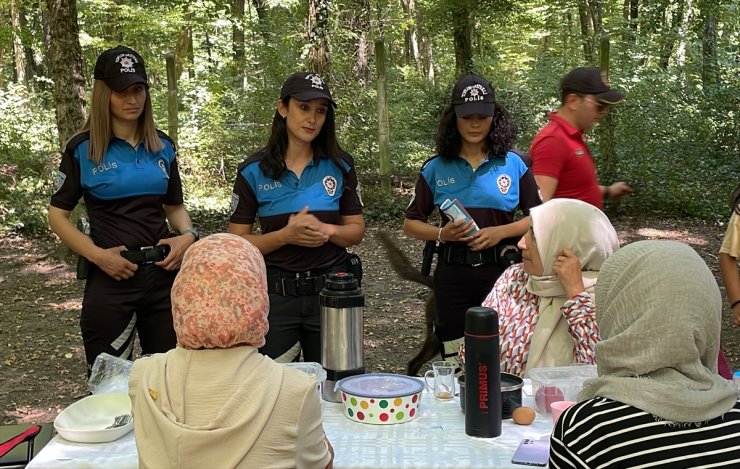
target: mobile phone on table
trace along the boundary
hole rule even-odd
[[[549,454],[550,444],[549,440],[539,440],[523,439],[519,445],[511,460],[512,464],[517,464],[542,467],[547,466],[549,459]]]

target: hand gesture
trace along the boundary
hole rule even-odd
[[[572,297],[580,293],[585,291],[582,277],[580,261],[572,250],[565,247],[558,256],[553,266],[553,273],[557,276],[564,288],[568,297]]]
[[[286,244],[294,244],[306,247],[319,247],[328,241],[329,237],[328,233],[322,232],[322,228],[326,230],[325,224],[321,222],[313,215],[308,213],[308,206],[304,206],[304,208],[299,212],[290,216],[288,223],[283,229],[286,239]]]

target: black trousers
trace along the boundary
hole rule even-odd
[[[299,359],[302,350],[304,361],[321,363],[321,343],[320,302],[318,294],[301,296],[283,296],[276,294],[270,294],[269,330],[266,336],[266,344],[258,351],[280,362],[290,362]]]
[[[119,282],[109,276],[94,265],[90,266],[83,299],[80,323],[88,368],[90,370],[97,356],[103,352],[122,358],[131,358],[135,333],[138,332],[143,354],[166,352],[175,347],[176,341],[171,312],[170,292],[177,272],[166,271],[159,267],[150,264],[139,266],[133,277]]]
[[[465,316],[466,310],[473,306],[479,306],[491,290],[495,282],[504,270],[496,263],[474,266],[458,264],[450,264],[440,259],[434,274],[434,287],[436,306],[435,333],[441,342],[445,342],[458,339],[464,336]]]

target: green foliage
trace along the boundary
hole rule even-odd
[[[53,112],[49,113],[42,105],[41,100],[22,86],[12,85],[4,90],[0,89],[0,186],[4,189],[0,190],[0,234],[21,230],[32,233],[43,233],[46,228],[46,207],[51,190],[51,162],[46,150],[54,145],[56,140],[56,132]]]
[[[329,51],[332,72],[326,77],[337,103],[337,128],[341,145],[354,156],[363,186],[368,221],[399,221],[411,195],[399,187],[398,177],[414,180],[423,162],[434,154],[434,133],[456,77],[451,18],[464,7],[475,13],[471,18],[474,68],[493,82],[498,101],[506,107],[519,127],[518,149],[527,150],[533,137],[558,105],[559,78],[571,67],[585,65],[577,2],[530,0],[416,0],[416,16],[404,13],[399,2],[351,0],[331,0],[330,4]],[[225,230],[231,190],[239,163],[265,144],[281,85],[287,75],[305,68],[310,45],[305,42],[307,2],[298,0],[267,0],[267,16],[260,21],[253,1],[247,1],[243,20],[233,16],[230,0],[132,0],[77,0],[81,38],[88,81],[96,58],[103,49],[122,43],[139,50],[147,62],[156,121],[161,129],[167,129],[165,53],[178,51],[178,42],[188,30],[193,39],[193,60],[180,56],[185,70],[179,80],[179,155],[187,205],[198,225]],[[625,104],[613,107],[618,178],[637,185],[637,191],[618,207],[627,212],[655,211],[711,219],[725,219],[727,195],[740,178],[739,141],[740,78],[736,61],[740,39],[737,0],[720,3],[718,23],[717,59],[720,77],[716,87],[702,89],[702,5],[690,2],[657,2],[641,4],[639,28],[634,32],[622,15],[623,1],[602,1],[603,29],[611,36],[610,82],[629,96]],[[45,209],[56,164],[47,156],[56,151],[53,103],[48,80],[36,76],[28,89],[6,84],[13,79],[12,32],[9,20],[0,27],[0,49],[7,51],[0,60],[0,233],[15,230],[38,232],[45,229]],[[389,63],[386,68],[392,167],[395,189],[386,193],[379,188],[377,99],[373,40],[384,38]],[[39,3],[24,1],[28,26],[21,36],[40,64],[46,48]],[[413,60],[407,60],[405,32],[412,30],[431,45],[435,79],[431,82]],[[242,27],[245,35],[245,63],[234,62],[232,27]],[[590,131],[590,145],[600,165],[596,132]],[[685,5],[692,5],[687,25],[678,14]],[[672,51],[666,66],[660,55],[668,44]],[[8,2],[0,0],[0,13],[8,14]],[[368,46],[361,62],[360,41]]]
[[[363,213],[365,219],[367,223],[380,222],[402,222],[404,211],[409,202],[409,197],[395,189],[387,190],[383,190],[379,182],[373,178],[365,178],[362,183],[362,197],[364,206]]]

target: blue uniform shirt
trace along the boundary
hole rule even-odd
[[[340,156],[341,169],[329,156],[316,157],[305,167],[299,179],[292,171],[284,170],[278,179],[269,178],[261,169],[259,163],[267,155],[263,150],[249,158],[239,167],[232,198],[230,223],[252,225],[258,218],[263,235],[286,227],[290,216],[308,206],[309,212],[325,223],[339,225],[343,216],[360,215],[362,211],[359,185],[351,156],[345,153]],[[266,264],[291,271],[298,272],[329,267],[345,260],[347,256],[346,249],[328,242],[318,248],[310,248],[294,245],[287,245],[265,255]]]

